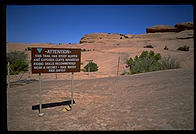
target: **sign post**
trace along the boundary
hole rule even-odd
[[[71,107],[73,110],[73,90],[74,82],[73,80],[74,76],[74,72],[80,72],[81,58],[81,49],[61,48],[31,48],[31,61],[32,65],[31,68],[32,74],[35,73],[39,73],[40,87],[40,111],[39,115],[42,116],[45,114],[41,112],[42,108],[42,100],[41,96],[42,86],[41,73],[56,73],[56,80],[57,78],[57,73],[65,73],[70,72],[72,73],[71,88]]]
[[[88,66],[88,76],[90,72],[90,66]]]
[[[39,115],[40,117],[44,115],[44,113],[42,113],[42,82],[41,73],[39,73],[39,82],[40,90],[39,94],[40,98],[40,105],[39,110],[40,108]]]
[[[72,75],[71,86],[71,110],[73,110],[73,90],[74,80],[73,82],[74,77],[74,73],[72,71]]]

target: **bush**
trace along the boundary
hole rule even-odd
[[[13,52],[9,52],[7,55],[7,62],[10,62],[11,65],[12,63],[15,59],[18,59],[22,61],[26,61],[27,57],[27,54],[23,53],[25,52],[19,51],[11,51]]]
[[[93,72],[98,71],[98,67],[96,63],[92,62],[89,62],[84,68],[84,72],[88,72],[88,67],[90,67],[90,72]]]
[[[183,47],[180,47],[176,50],[185,51],[189,51],[189,46],[184,45]]]
[[[130,74],[130,73],[124,70],[122,74],[120,75],[125,75]]]
[[[87,50],[85,49],[81,49],[82,52],[85,52]]]
[[[153,46],[151,45],[148,45],[144,46],[144,48],[153,48]]]
[[[166,58],[165,56],[162,60],[161,58],[161,61],[160,61],[162,65],[162,68],[160,69],[164,70],[167,69],[171,69],[180,68],[180,66],[178,62],[174,59],[172,59],[169,57]]]
[[[84,72],[85,72],[87,71],[83,68],[83,69],[80,70]]]
[[[144,50],[138,58],[137,54],[134,59],[130,58],[126,61],[126,67],[129,67],[131,74],[141,73],[146,72],[150,72],[159,70],[170,69],[179,68],[179,62],[178,64],[175,60],[168,58],[160,59],[162,58],[160,54],[160,53],[155,54],[154,51],[149,51],[151,52],[145,51]],[[125,72],[124,74],[126,74]]]
[[[168,47],[166,46],[165,45],[164,50],[168,50]]]
[[[18,74],[23,71],[26,72],[24,71],[28,71],[28,64],[26,60],[27,58],[27,54],[23,53],[25,52],[19,51],[13,51],[7,54],[7,62],[11,63],[10,64],[10,69],[11,67],[10,74],[13,75]]]
[[[10,64],[11,71],[10,72],[11,75],[15,75],[18,74],[23,71],[26,72],[24,71],[28,71],[28,63],[26,63],[26,62],[19,59],[15,59],[12,63],[13,64]]]

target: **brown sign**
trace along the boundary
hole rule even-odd
[[[74,72],[80,72],[81,53],[81,49],[75,49],[57,48],[33,48],[31,49],[32,65],[32,73],[57,73]]]

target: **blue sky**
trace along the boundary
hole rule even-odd
[[[193,5],[22,5],[8,5],[6,9],[6,37],[8,42],[41,43],[78,43],[83,35],[91,33],[96,33],[100,32],[109,33],[134,34],[143,34],[146,32],[146,28],[155,25],[165,24],[173,26],[177,23],[191,21],[193,21]]]

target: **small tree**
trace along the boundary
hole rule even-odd
[[[28,63],[27,63],[24,61],[17,59],[15,59],[10,66],[10,67],[12,71],[10,73],[11,75],[15,75],[18,74],[23,71],[26,72],[24,71],[28,71]]]
[[[12,64],[12,62],[16,59],[18,59],[22,61],[26,61],[27,57],[27,53],[26,55],[25,52],[21,51],[11,51],[13,52],[9,52],[7,55],[7,61],[11,62],[9,63]]]
[[[24,71],[28,71],[28,64],[26,60],[27,58],[27,54],[23,53],[25,52],[19,51],[13,51],[7,54],[7,62],[10,62],[10,67],[11,69],[10,74],[13,75],[18,74],[23,71],[26,72]]]
[[[90,67],[90,72],[93,72],[98,71],[98,67],[96,63],[92,62],[90,62],[84,67],[84,71],[87,72],[88,72],[88,68]]]

